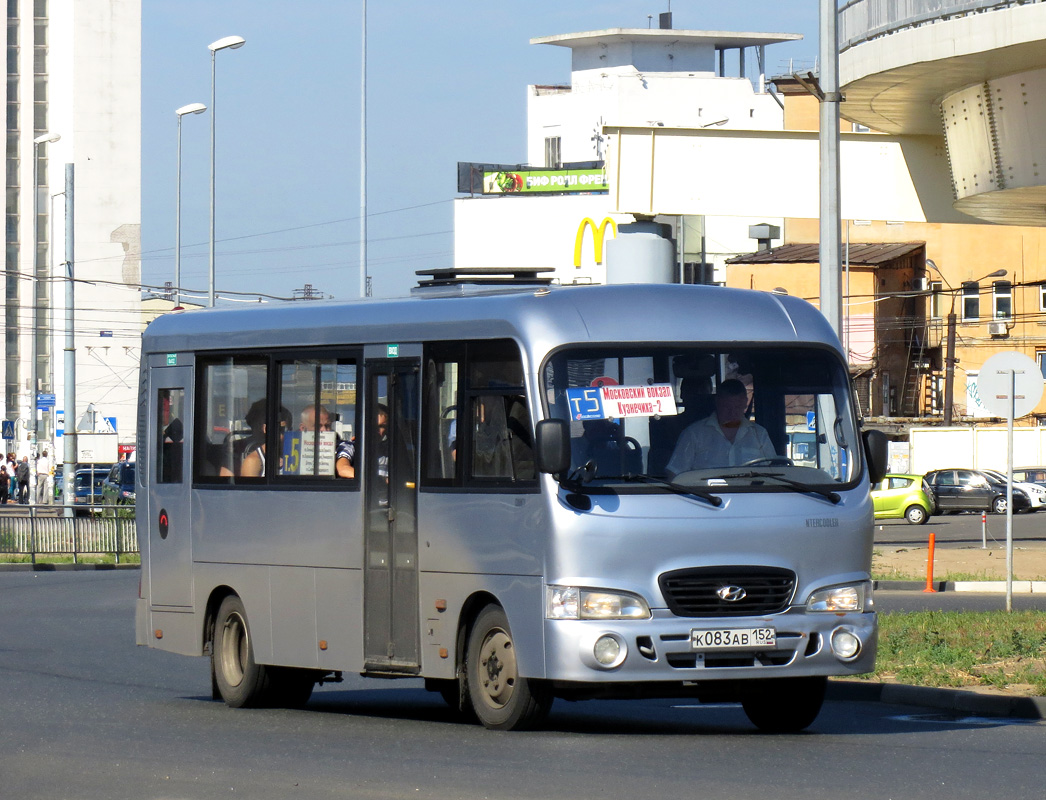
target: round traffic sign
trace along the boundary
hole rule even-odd
[[[981,405],[994,415],[1008,418],[1012,401],[1013,417],[1017,418],[1030,413],[1038,404],[1042,396],[1044,383],[1041,371],[1035,360],[1018,351],[1008,351],[994,354],[984,362],[977,379],[977,389]]]

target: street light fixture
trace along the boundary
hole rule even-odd
[[[950,309],[947,318],[947,331],[945,365],[944,408],[944,426],[951,426],[953,418],[953,393],[955,358],[956,318],[954,309],[957,293],[937,265],[930,259],[926,259],[926,265],[935,271],[941,278],[951,295]],[[1008,271],[1004,269],[998,269],[971,282],[979,284],[982,279],[1004,277]]]
[[[176,228],[175,251],[174,286],[174,306],[178,307],[180,303],[180,288],[181,278],[180,274],[181,230],[180,219],[181,197],[181,188],[182,140],[181,136],[182,126],[182,117],[188,114],[197,115],[206,111],[206,106],[200,103],[193,103],[181,107],[175,110],[177,121],[177,170],[176,193]]]
[[[208,47],[211,52],[211,110],[210,141],[210,224],[209,247],[209,289],[208,298],[210,307],[215,306],[215,118],[216,114],[215,103],[215,73],[216,53],[221,50],[230,49],[237,49],[245,45],[245,38],[238,36],[228,36],[211,43]]]
[[[38,409],[39,353],[38,338],[40,326],[39,273],[39,149],[42,145],[60,141],[61,135],[56,133],[45,133],[33,139],[33,174],[32,189],[33,193],[32,212],[32,272],[31,281],[32,321],[30,380],[30,412],[29,437],[30,454],[35,460],[38,434]],[[30,470],[30,486],[31,500],[35,495],[36,468],[34,463]]]

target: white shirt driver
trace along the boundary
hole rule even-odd
[[[721,466],[738,466],[755,459],[775,457],[776,452],[764,428],[746,419],[742,419],[733,442],[727,439],[715,413],[688,426],[681,435],[666,468],[669,475],[674,476],[689,470]]]

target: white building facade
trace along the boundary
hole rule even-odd
[[[652,29],[610,29],[532,39],[532,43],[569,48],[571,55],[570,84],[528,87],[527,161],[532,167],[554,168],[578,164],[602,166],[613,143],[604,126],[642,126],[783,131],[783,109],[779,99],[767,91],[762,70],[766,46],[800,38],[798,34],[737,33]],[[561,283],[606,283],[603,243],[615,236],[616,226],[633,222],[634,214],[616,208],[611,193],[579,193],[568,196],[512,196],[459,198],[455,203],[455,268],[547,267]],[[726,258],[757,248],[748,227],[761,222],[780,227],[780,218],[661,215],[654,221],[667,224],[676,243],[677,277],[700,282],[722,282]],[[750,182],[756,192],[761,164],[737,164],[737,181]],[[739,75],[726,76],[726,55],[729,51]],[[683,178],[700,182],[701,174]]]
[[[2,419],[14,422],[15,441],[5,442],[5,450],[28,454],[33,409],[32,360],[37,357],[37,437],[40,448],[60,446],[56,429],[73,425],[91,406],[101,432],[114,422],[121,441],[134,442],[140,333],[140,168],[141,0],[7,0],[7,158],[5,302],[2,307],[6,360]],[[67,164],[74,165],[74,289],[77,409],[63,409],[66,275],[65,191]]]

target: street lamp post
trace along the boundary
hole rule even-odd
[[[206,111],[206,106],[200,103],[194,103],[175,109],[177,120],[177,169],[176,192],[176,227],[175,250],[174,287],[174,307],[180,306],[180,285],[181,281],[180,256],[181,248],[180,244],[181,236],[180,214],[181,204],[181,188],[182,140],[181,136],[182,126],[182,117],[188,114],[197,115]]]
[[[936,264],[930,259],[926,259],[926,265],[935,271],[941,278],[951,295],[950,309],[947,318],[946,350],[945,361],[944,408],[944,426],[951,426],[953,419],[953,395],[955,355],[956,326],[957,322],[955,311],[956,290],[952,287]],[[1007,273],[1006,269],[1000,269],[976,279],[975,284],[987,278],[1004,277]]]
[[[215,306],[215,118],[216,114],[215,103],[215,74],[216,53],[221,50],[228,49],[237,49],[245,44],[245,38],[238,36],[228,36],[211,43],[208,47],[211,52],[211,109],[210,142],[210,224],[209,247],[209,289],[208,298],[210,307]]]
[[[30,470],[30,499],[35,498],[36,468],[35,463],[38,432],[38,412],[39,352],[38,337],[40,328],[39,269],[39,168],[39,149],[41,145],[60,141],[61,135],[56,133],[45,133],[33,139],[33,172],[32,189],[33,193],[32,212],[32,274],[31,279],[32,321],[30,379],[30,408],[29,441],[30,456],[35,460]]]

